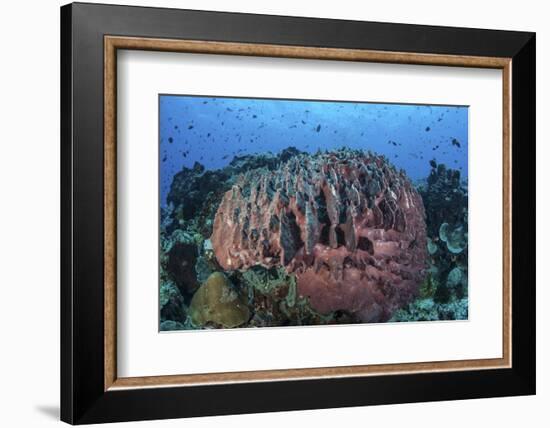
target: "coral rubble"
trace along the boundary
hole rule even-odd
[[[403,171],[397,171],[384,157],[362,152],[342,149],[338,151],[312,155],[297,153],[275,166],[270,165],[245,171],[223,196],[215,215],[211,240],[214,253],[220,266],[227,271],[246,270],[258,265],[267,268],[283,266],[287,272],[296,276],[298,296],[308,298],[313,309],[322,315],[345,310],[362,322],[387,321],[397,309],[412,301],[424,277],[427,255],[425,214],[422,199]]]

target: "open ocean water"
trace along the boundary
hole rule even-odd
[[[174,175],[184,167],[191,168],[197,161],[207,169],[218,169],[227,166],[235,156],[271,152],[275,154],[290,146],[309,153],[345,147],[372,151],[386,156],[396,167],[404,169],[413,182],[426,178],[430,171],[429,161],[433,159],[461,172],[461,179],[468,180],[468,106],[447,106],[299,100],[235,98],[170,95],[159,95],[160,181],[161,205],[165,207],[167,194]]]

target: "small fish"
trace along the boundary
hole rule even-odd
[[[252,117],[253,119],[257,118],[257,115],[253,114],[255,115],[252,115]]]
[[[435,159],[433,159],[429,161],[429,163],[432,168],[436,168],[437,167],[437,163],[436,163]]]
[[[226,108],[227,111],[232,112],[233,112],[233,109],[232,109],[228,107],[229,108]]]
[[[425,128],[425,131],[428,132],[430,131],[430,127],[429,126]]]
[[[224,159],[224,160],[228,158],[229,156],[230,155],[226,155],[221,158]]]
[[[194,126],[193,125],[189,125],[188,128],[188,130],[190,130],[194,128]]]
[[[174,138],[170,137],[169,136],[168,141],[170,144],[173,143],[173,139]]]
[[[320,123],[316,128],[316,132],[320,132],[321,128],[321,127]]]
[[[167,158],[167,156],[165,155],[162,160],[162,162],[166,162]]]
[[[307,123],[303,120],[301,120],[301,123],[305,125]]]
[[[453,146],[457,146],[459,148],[461,147],[460,142],[455,138],[452,139],[452,144]]]
[[[174,128],[175,129],[177,130],[178,129],[178,125],[175,125]]]

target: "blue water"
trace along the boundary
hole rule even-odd
[[[454,169],[460,169],[463,178],[467,180],[468,156],[468,107],[423,105],[291,100],[205,97],[170,95],[161,95],[159,99],[161,203],[164,207],[173,176],[184,167],[191,167],[198,161],[208,169],[219,169],[229,164],[234,156],[269,152],[276,153],[290,146],[312,153],[318,150],[335,149],[345,146],[356,149],[370,150],[387,156],[394,165],[405,170],[412,180],[424,179],[429,173],[431,158]]]

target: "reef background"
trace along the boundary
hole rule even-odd
[[[426,213],[428,265],[417,298],[394,313],[389,322],[468,319],[467,279],[467,207],[468,109],[461,107],[226,98],[175,96],[162,95],[160,99],[160,196],[161,200],[160,249],[160,330],[269,326],[310,325],[363,322],[347,311],[319,314],[312,308],[307,299],[297,295],[295,278],[280,267],[265,268],[258,266],[245,271],[224,271],[216,261],[210,239],[215,214],[225,192],[231,188],[241,174],[261,168],[270,171],[297,155],[345,148],[371,151],[386,158],[398,169],[403,169],[422,197]]]

